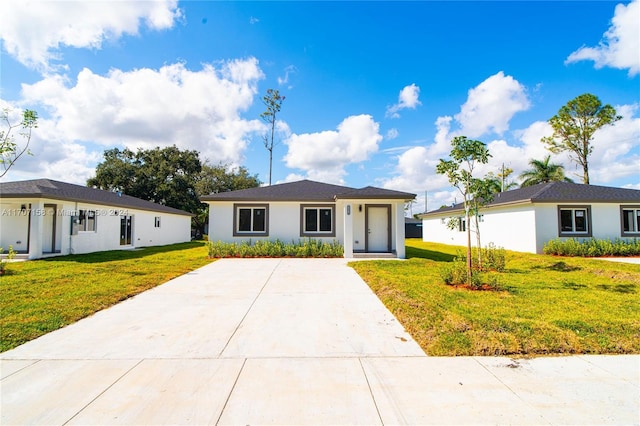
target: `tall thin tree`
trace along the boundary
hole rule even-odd
[[[263,121],[269,125],[269,134],[263,135],[263,140],[265,147],[269,152],[269,186],[272,182],[272,171],[273,149],[276,144],[275,139],[275,135],[277,116],[281,109],[282,104],[286,96],[282,96],[277,89],[268,89],[262,100],[266,107],[266,110],[260,116]]]
[[[569,102],[559,110],[558,114],[554,116],[548,121],[553,129],[552,136],[543,138],[542,141],[552,153],[567,151],[571,160],[583,167],[583,184],[590,184],[588,159],[593,150],[592,140],[595,132],[602,127],[613,124],[622,117],[617,115],[615,108],[608,104],[603,105],[597,96],[588,93],[579,96]]]

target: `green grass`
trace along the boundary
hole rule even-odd
[[[504,355],[525,356],[584,353],[603,354],[640,353],[640,266],[593,259],[567,258],[511,252],[507,252],[506,272],[496,274],[502,291],[475,291],[443,284],[438,271],[465,248],[424,242],[410,238],[407,242],[407,261],[371,261],[350,263],[426,352],[430,355]]]
[[[103,252],[83,255],[73,255],[33,261],[12,263],[7,266],[7,273],[0,278],[0,352],[8,350],[28,341],[69,324],[130,297],[211,262],[207,257],[207,251],[202,241],[167,246],[153,247],[135,250]]]

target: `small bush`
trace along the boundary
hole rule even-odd
[[[259,240],[254,243],[250,240],[237,243],[227,243],[219,241],[207,241],[208,256],[212,258],[243,257],[342,257],[344,253],[342,245],[335,239],[331,243],[320,240],[310,239],[300,240],[297,242],[285,243],[277,239],[273,241],[269,240]]]
[[[506,265],[506,250],[502,247],[497,247],[494,243],[490,243],[481,250],[482,265],[478,265],[478,248],[472,248],[472,260],[474,270],[487,271],[491,271],[504,272]]]
[[[640,255],[640,240],[635,238],[631,239],[623,239],[617,238],[613,240],[607,239],[587,239],[579,240],[575,238],[565,239],[556,238],[545,243],[543,250],[544,254],[563,256],[586,257],[617,256],[625,257],[626,256],[636,256]]]
[[[4,259],[0,260],[0,274],[4,274],[6,271],[6,266],[8,262],[9,261],[16,257],[17,252],[14,250],[12,245],[10,245],[7,254],[6,259]],[[4,249],[0,247],[0,254],[4,253]]]

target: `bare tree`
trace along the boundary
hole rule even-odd
[[[277,118],[277,115],[280,111],[282,103],[286,97],[280,95],[279,91],[276,89],[268,89],[265,96],[263,98],[263,102],[267,108],[259,117],[270,126],[270,134],[263,135],[263,140],[265,147],[269,152],[269,186],[272,182],[272,169],[273,149],[276,144],[275,139],[275,130]]]
[[[7,124],[7,130],[0,130],[0,163],[2,166],[0,173],[0,178],[4,176],[20,157],[25,153],[30,154],[28,148],[31,137],[32,129],[37,127],[37,113],[32,110],[24,110],[22,114],[22,121],[18,124],[12,124],[9,118],[10,109],[3,109],[0,119]],[[22,131],[18,133],[27,142],[21,147],[16,141],[15,137],[11,132],[18,127],[22,127]]]

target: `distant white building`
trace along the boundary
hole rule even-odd
[[[31,259],[57,255],[74,254],[170,244],[190,241],[191,213],[121,194],[47,179],[34,180],[0,183],[0,245],[6,252],[10,245],[19,253]]]
[[[492,202],[481,209],[479,224],[483,246],[490,242],[510,250],[535,253],[541,253],[545,243],[556,238],[599,239],[631,238],[640,237],[640,190],[628,189],[560,182],[551,182],[504,192],[497,194]],[[457,245],[466,245],[466,226],[463,205],[458,204],[419,215],[423,222],[423,241]],[[459,226],[452,231],[447,225],[450,218],[458,218]],[[475,225],[472,217],[472,229]],[[472,244],[476,242],[473,236]]]

